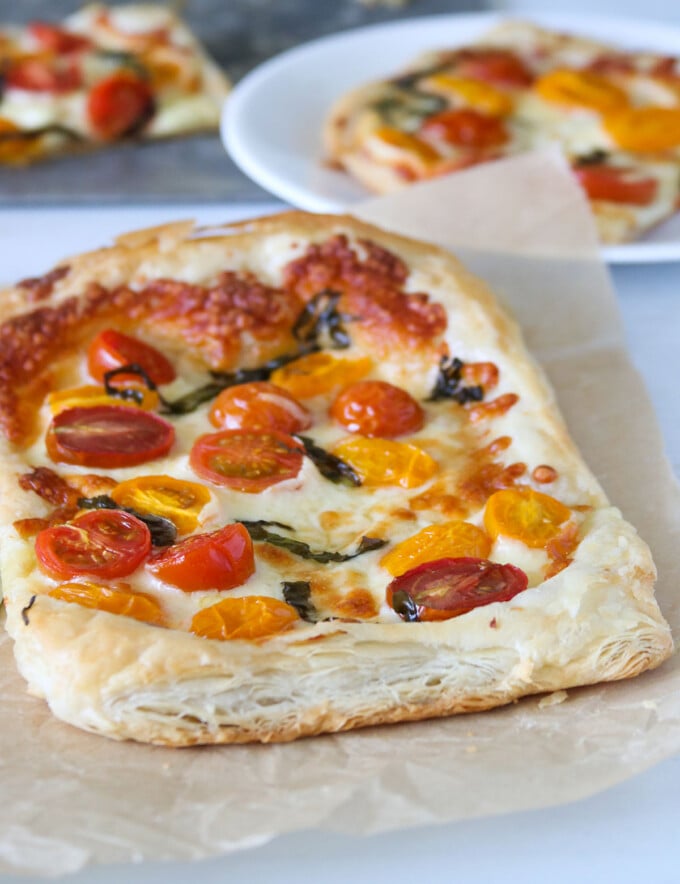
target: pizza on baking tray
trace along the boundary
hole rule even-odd
[[[228,82],[181,21],[167,7],[146,5],[112,7],[89,5],[57,24],[36,20],[25,26],[0,26],[0,163],[18,165],[31,163],[50,156],[97,147],[130,138],[151,139],[215,129]]]
[[[348,218],[289,213],[210,232],[182,223],[121,236],[113,247],[77,257],[4,293],[0,343],[1,576],[16,659],[32,693],[45,698],[56,716],[92,732],[171,745],[282,740],[348,728],[487,709],[528,694],[631,676],[661,663],[672,651],[670,634],[653,597],[654,569],[648,548],[608,501],[571,442],[544,377],[526,352],[517,328],[482,285],[445,252]]]
[[[382,193],[486,161],[553,144],[561,145],[591,204],[602,241],[619,242],[634,239],[675,212],[680,192],[680,64],[677,59],[650,52],[629,52],[585,38],[553,32],[524,22],[506,21],[470,45],[426,53],[399,75],[355,89],[336,102],[325,124],[325,143],[329,160],[348,171],[370,190]]]

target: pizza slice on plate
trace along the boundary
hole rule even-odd
[[[106,735],[174,745],[283,740],[324,732],[487,709],[524,695],[631,676],[661,663],[673,650],[670,634],[653,597],[654,568],[648,548],[605,496],[569,438],[545,379],[526,351],[517,328],[482,285],[445,252],[348,218],[291,213],[212,231],[196,231],[187,223],[128,234],[110,248],[73,258],[42,277],[25,280],[4,293],[0,342],[1,576],[16,659],[32,693],[46,699],[55,715],[82,728]]]
[[[216,129],[222,102],[229,87],[222,73],[183,24],[167,7],[146,5],[111,7],[91,4],[56,24],[37,20],[24,27],[0,27],[0,59],[2,86],[0,93],[0,163],[24,165],[57,154],[69,153],[133,138],[151,139]]]
[[[680,66],[677,59],[657,54],[626,51],[577,36],[561,34],[526,23],[507,21],[475,43],[449,50],[432,51],[416,60],[407,71],[383,81],[365,85],[340,98],[327,116],[324,135],[328,157],[371,190],[387,193],[413,182],[460,170],[475,164],[553,144],[561,145],[590,201],[603,242],[621,242],[634,239],[677,211],[680,176]]]

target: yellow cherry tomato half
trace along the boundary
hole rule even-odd
[[[550,102],[574,108],[584,108],[604,113],[617,110],[626,106],[629,102],[626,93],[604,76],[590,71],[567,69],[558,69],[549,72],[538,79],[534,85],[536,92],[544,99]]]
[[[518,540],[533,548],[541,548],[560,533],[561,527],[571,516],[571,510],[566,506],[552,497],[527,488],[501,490],[491,495],[487,502],[484,515],[484,524],[489,535],[494,539],[501,535]]]
[[[339,387],[347,385],[361,379],[371,370],[372,360],[367,357],[353,359],[336,357],[326,352],[320,352],[307,355],[275,370],[271,376],[272,383],[285,389],[296,398],[308,398],[329,393]]]
[[[472,524],[461,520],[453,520],[447,522],[428,526],[395,546],[382,558],[380,564],[393,576],[399,576],[421,564],[447,558],[470,557],[484,559],[488,557],[491,547],[491,541],[484,531]]]
[[[199,523],[198,517],[202,509],[211,499],[210,491],[200,484],[177,479],[163,475],[152,475],[128,480],[118,484],[109,494],[118,505],[134,509],[141,513],[146,513],[163,517],[173,522],[179,534],[188,534],[195,530]]]
[[[643,153],[653,153],[671,150],[680,146],[680,109],[656,107],[631,108],[607,115],[604,121],[604,127],[618,147],[632,152]]]
[[[422,170],[429,169],[441,159],[440,155],[430,144],[416,136],[391,127],[382,127],[372,132],[368,138],[367,143],[394,160],[405,160],[413,163]]]
[[[248,596],[237,598],[227,598],[198,612],[192,619],[191,632],[201,637],[220,640],[241,639],[258,639],[277,634],[290,628],[299,616],[295,608],[282,601],[266,596]]]
[[[438,469],[436,461],[423,450],[412,444],[379,438],[369,438],[356,436],[342,441],[333,448],[333,453],[351,466],[358,474],[364,484],[370,486],[397,485],[407,489],[420,486],[434,475]]]
[[[127,383],[126,388],[138,389],[142,396],[141,403],[131,399],[126,400],[108,395],[102,386],[86,385],[53,392],[47,396],[47,402],[53,416],[73,408],[90,407],[102,405],[127,406],[136,407],[150,411],[158,408],[159,400],[158,394],[142,385]]]
[[[150,595],[132,590],[126,583],[106,586],[90,582],[70,582],[61,584],[49,592],[50,597],[64,601],[78,604],[82,606],[136,619],[143,622],[155,625],[162,625],[164,617],[159,602]]]
[[[513,111],[513,100],[509,95],[489,84],[478,80],[446,74],[436,74],[423,81],[422,85],[424,89],[452,97],[457,105],[469,107],[492,116],[505,116]]]

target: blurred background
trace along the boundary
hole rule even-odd
[[[536,11],[563,11],[625,16],[680,22],[680,0],[176,0],[170,6],[180,13],[233,82],[271,56],[316,37],[358,27],[411,17],[460,12],[505,11],[513,14]],[[109,204],[134,201],[141,204],[189,200],[215,202],[233,201],[250,202],[270,197],[243,175],[226,156],[217,136],[202,136],[183,140],[118,147],[83,158],[66,158],[33,167],[27,176],[23,170],[0,168],[0,206],[92,203]],[[36,19],[56,21],[84,5],[78,0],[0,0],[0,21],[21,23]],[[112,5],[120,5],[121,0],[112,0]]]

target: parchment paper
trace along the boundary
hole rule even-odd
[[[82,733],[52,718],[43,702],[29,697],[14,667],[9,639],[0,636],[0,796],[3,824],[0,828],[0,870],[55,874],[76,870],[91,862],[205,857],[258,845],[279,834],[309,827],[358,834],[546,806],[583,797],[616,783],[680,750],[680,662],[676,656],[660,669],[632,681],[571,691],[565,702],[550,705],[535,698],[492,712],[305,740],[286,745],[170,750],[108,740]],[[399,231],[434,240],[457,251],[510,304],[522,322],[530,345],[549,372],[576,440],[611,497],[652,546],[659,570],[658,599],[678,641],[680,637],[680,570],[674,550],[680,530],[680,493],[667,463],[649,400],[623,349],[619,316],[607,274],[599,261],[589,212],[561,160],[551,153],[504,161],[366,204],[359,214]]]

